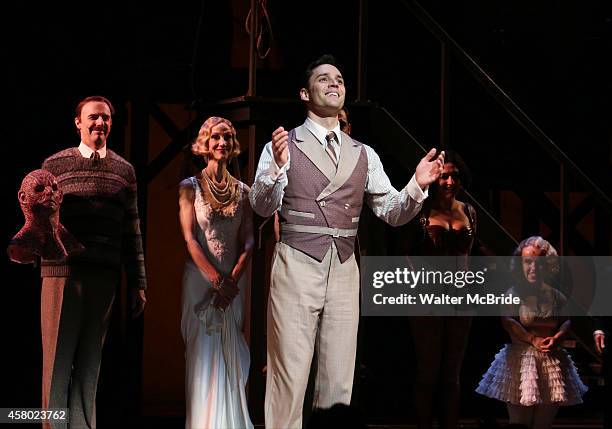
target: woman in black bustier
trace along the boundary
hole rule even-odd
[[[459,375],[467,343],[471,322],[471,316],[431,316],[410,317],[410,323],[416,355],[417,369],[415,384],[415,405],[417,417],[417,428],[422,429],[432,428],[433,422],[434,399],[439,406],[440,428],[457,428],[460,389]],[[455,198],[464,186],[468,186],[471,180],[469,170],[459,155],[447,149],[443,173],[440,178],[429,187],[430,195],[417,218],[418,227],[413,229],[418,231],[412,239],[406,240],[405,254],[419,256],[456,256],[456,269],[467,270],[469,257],[475,242],[476,226],[476,213],[472,206]]]

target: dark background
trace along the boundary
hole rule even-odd
[[[5,18],[13,26],[5,30],[5,107],[1,161],[6,178],[1,193],[5,208],[4,236],[7,243],[23,220],[15,197],[22,177],[54,152],[78,143],[72,119],[74,106],[82,97],[100,93],[110,98],[118,109],[113,125],[112,146],[122,153],[120,131],[127,121],[125,103],[138,99],[180,104],[195,111],[202,104],[247,93],[248,36],[243,29],[249,5],[238,1],[112,2],[20,4],[7,11]],[[549,1],[438,1],[422,2],[425,8],[571,159],[609,195],[612,188],[610,177],[612,134],[612,7],[605,1],[566,2]],[[425,147],[439,144],[440,50],[438,41],[397,1],[370,2],[368,11],[366,99],[386,107]],[[460,151],[474,172],[474,194],[490,204],[490,189],[558,191],[558,167],[530,137],[517,126],[456,60],[451,63],[450,146]],[[349,106],[356,96],[357,70],[358,1],[289,1],[273,0],[266,2],[274,36],[269,57],[259,61],[257,96],[296,99],[303,67],[322,53],[333,53],[340,61],[347,81]],[[5,366],[2,406],[39,406],[40,352],[37,276],[34,269],[3,262],[3,349],[11,364]],[[395,397],[373,407],[380,415],[403,417],[402,399]],[[401,185],[409,175],[392,157],[382,158],[395,185]],[[389,143],[377,140],[374,129],[363,138],[380,152],[393,153]],[[408,356],[409,352],[391,338],[386,346],[392,355],[396,346]],[[394,366],[388,365],[386,377],[394,377]],[[270,118],[270,126],[276,126],[279,118]],[[480,405],[474,401],[467,406],[472,410]],[[467,365],[479,357],[468,355]]]
[[[5,118],[4,160],[9,186],[3,188],[3,201],[11,201],[23,174],[40,165],[44,157],[75,142],[72,111],[78,99],[91,94],[105,94],[119,107],[114,123],[115,131],[126,121],[124,102],[140,98],[156,101],[184,103],[186,110],[204,103],[247,93],[248,36],[244,29],[248,2],[203,0],[155,3],[110,1],[99,7],[82,3],[72,7],[48,3],[20,5],[5,18],[17,24],[5,33],[8,49],[6,88],[10,101]],[[602,0],[568,4],[552,1],[526,2],[448,2],[440,0],[424,3],[424,7],[534,121],[604,191],[610,193],[610,124],[612,83],[611,6]],[[368,19],[365,98],[384,106],[427,147],[439,143],[439,44],[399,1],[369,2]],[[526,187],[535,182],[550,190],[558,189],[558,167],[529,136],[513,122],[457,61],[450,62],[450,145],[460,151],[474,171],[476,193],[485,195],[490,185],[508,188]],[[269,2],[268,9],[274,36],[269,57],[259,62],[257,96],[296,98],[304,65],[323,52],[334,53],[343,65],[348,84],[348,103],[356,97],[358,1]],[[20,214],[14,203],[7,224],[9,231]],[[392,180],[401,182],[404,176],[389,165]],[[374,136],[364,136],[375,149],[382,145]]]

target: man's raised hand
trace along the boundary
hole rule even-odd
[[[282,127],[278,127],[272,134],[272,150],[275,162],[278,167],[281,168],[287,163],[288,159],[288,132]]]
[[[417,183],[422,189],[431,184],[439,178],[442,173],[444,166],[444,151],[441,151],[436,157],[436,149],[432,148],[420,161],[416,168],[415,175]]]

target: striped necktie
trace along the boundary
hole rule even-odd
[[[90,158],[93,162],[95,164],[99,163],[101,158],[100,155],[101,154],[97,151],[94,151],[90,156]]]
[[[336,166],[337,166],[338,162],[338,159],[334,145],[337,140],[336,139],[336,134],[332,131],[330,131],[325,137],[327,142],[326,146],[326,150],[328,154]]]

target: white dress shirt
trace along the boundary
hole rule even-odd
[[[79,151],[84,158],[90,158],[94,151],[89,147],[82,142],[81,142],[78,148]],[[105,158],[107,153],[106,146],[105,144],[104,146],[96,151],[100,154],[100,158]]]
[[[417,183],[414,175],[405,187],[399,192],[392,186],[388,177],[385,172],[379,157],[372,148],[364,144],[368,162],[368,169],[365,187],[365,200],[376,216],[393,226],[398,226],[408,222],[418,213],[424,200],[428,196],[427,187],[423,192]],[[290,167],[290,157],[285,165],[278,167],[273,157],[272,144],[268,141],[263,150],[259,162],[254,183],[249,194],[249,199],[254,210],[263,217],[268,217],[281,208],[284,190],[288,183],[287,172]],[[341,136],[339,124],[332,130],[327,130],[307,117],[304,125],[324,147],[326,143],[325,135],[330,131],[335,131],[338,141],[338,154],[340,154]]]

